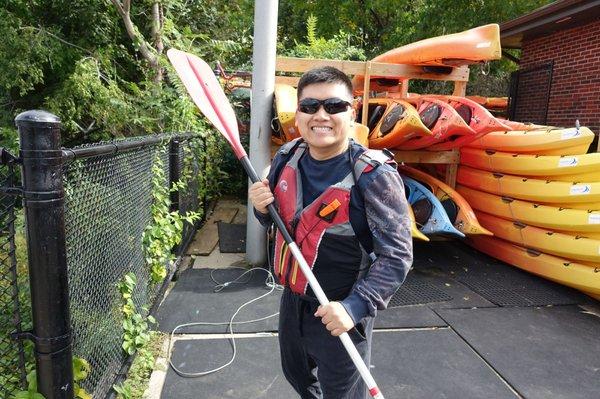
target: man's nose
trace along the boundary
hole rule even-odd
[[[321,119],[329,119],[330,117],[330,116],[325,110],[322,104],[318,109],[316,113],[315,112],[315,117]]]

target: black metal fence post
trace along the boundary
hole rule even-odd
[[[169,183],[169,188],[181,178],[181,168],[180,166],[182,162],[181,145],[180,141],[176,138],[172,138],[170,141],[169,156],[170,169]],[[180,199],[180,190],[175,190],[170,192],[170,211],[179,211]]]
[[[60,119],[54,115],[44,111],[35,110],[21,113],[15,119],[19,132],[23,174],[23,197],[26,219],[27,239],[32,306],[33,330],[29,337],[34,341],[37,374],[38,390],[47,399],[73,399],[72,341],[66,255],[62,161],[62,154],[60,146]]]

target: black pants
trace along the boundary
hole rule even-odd
[[[284,374],[286,378],[303,399],[364,399],[370,397],[366,386],[339,338],[331,335],[319,317],[314,316],[319,302],[303,299],[286,288],[281,299],[279,321],[279,338],[281,359]],[[365,318],[348,332],[358,351],[369,368],[370,362],[373,318]]]

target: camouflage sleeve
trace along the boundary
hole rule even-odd
[[[405,197],[403,183],[397,171],[389,169],[381,173],[370,182],[363,193],[366,217],[373,240],[373,248],[376,258],[367,274],[355,284],[351,293],[342,303],[350,315],[356,323],[366,316],[375,316],[378,309],[385,309],[391,298],[403,282],[412,264],[413,256],[412,240],[407,201]]]

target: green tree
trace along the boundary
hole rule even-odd
[[[248,0],[230,5],[215,1],[189,2],[182,0],[154,1],[98,0],[7,0],[0,10],[0,72],[0,138],[5,146],[14,146],[17,137],[12,121],[19,111],[38,108],[47,109],[57,114],[62,120],[65,145],[167,131],[201,129],[198,112],[178,85],[164,55],[164,48],[177,47],[199,54],[209,62],[222,61],[231,68],[249,64],[251,48],[252,2]]]

